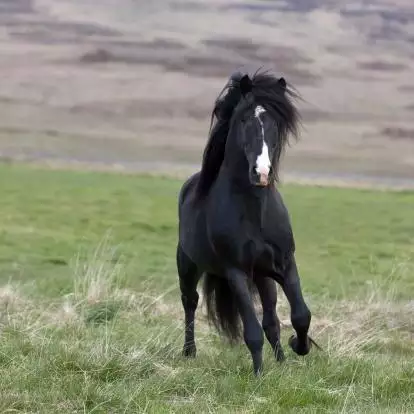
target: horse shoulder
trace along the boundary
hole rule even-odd
[[[268,202],[263,225],[263,229],[265,241],[270,245],[277,246],[278,250],[285,251],[294,251],[295,245],[291,222],[288,210],[283,201],[281,194],[276,190],[269,199]]]
[[[216,187],[210,193],[208,202],[206,206],[206,221],[208,232],[212,245],[227,243],[237,229],[238,221],[238,214],[226,191],[222,191],[221,189]]]
[[[179,203],[179,242],[182,247],[188,256],[192,257],[193,250],[197,249],[197,244],[196,242],[199,238],[199,234],[202,227],[203,217],[203,210],[200,205],[196,202],[196,189],[199,176],[199,173],[196,173],[187,179],[187,180],[182,186],[178,197]]]
[[[189,196],[193,194],[194,194],[200,176],[200,172],[197,172],[188,178],[183,184],[179,192],[178,198],[178,202],[179,206],[183,205],[186,200],[188,200]]]

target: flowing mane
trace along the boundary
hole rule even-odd
[[[207,195],[218,174],[224,158],[225,148],[231,120],[233,113],[241,98],[241,91],[239,87],[239,83],[242,76],[242,73],[236,73],[231,76],[229,81],[221,92],[216,100],[212,113],[209,137],[204,151],[201,172],[197,187],[197,194],[199,198]],[[227,94],[223,97],[222,96],[227,90]],[[217,120],[214,122],[214,117]]]
[[[289,87],[285,80],[264,72],[255,74],[251,79],[239,73],[232,76],[229,82],[217,99],[213,110],[209,138],[204,151],[201,171],[197,189],[197,194],[199,198],[207,195],[218,175],[222,163],[224,159],[226,143],[231,121],[234,115],[238,121],[248,106],[248,100],[244,98],[251,94],[255,104],[262,105],[271,115],[276,122],[278,145],[272,161],[274,178],[278,180],[278,167],[280,157],[288,142],[290,134],[297,138],[300,118],[297,108],[293,104],[291,98],[296,98],[300,96]],[[227,95],[220,100],[220,96],[227,89]],[[216,120],[213,126],[214,116]]]

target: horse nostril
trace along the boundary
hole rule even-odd
[[[272,176],[273,174],[273,166],[270,166],[269,171],[269,176]]]

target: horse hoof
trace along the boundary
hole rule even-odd
[[[277,361],[280,362],[284,362],[286,359],[284,352],[282,348],[278,348],[275,352],[275,356]]]
[[[293,334],[289,339],[288,343],[292,350],[298,355],[299,355],[303,356],[308,354],[310,350],[311,346],[311,343],[307,337],[307,342],[305,346],[304,347],[301,343],[301,346],[299,346],[297,337]]]
[[[189,358],[195,358],[196,356],[196,348],[193,344],[193,346],[189,345],[191,346],[184,346],[182,353],[183,356]]]
[[[253,368],[254,376],[257,378],[261,376],[262,376],[263,371],[263,367],[262,366],[260,367],[255,367]]]
[[[280,344],[275,348],[274,355],[275,353],[275,357],[278,362],[282,362],[285,361],[286,358],[283,350]]]

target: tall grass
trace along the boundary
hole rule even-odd
[[[42,301],[30,297],[30,286],[5,285],[0,291],[1,327],[0,359],[2,370],[0,407],[3,411],[32,412],[208,412],[288,412],[299,409],[305,412],[368,412],[376,410],[387,412],[407,412],[414,407],[412,336],[414,332],[414,305],[412,301],[397,301],[393,294],[393,284],[398,283],[399,275],[411,267],[400,264],[385,283],[367,287],[365,294],[350,300],[327,301],[316,297],[308,298],[313,310],[312,334],[325,349],[321,352],[314,349],[309,357],[299,358],[289,352],[286,364],[277,365],[267,347],[264,375],[259,380],[252,378],[248,353],[243,344],[232,348],[220,339],[206,324],[202,305],[198,312],[196,338],[200,353],[197,359],[186,361],[180,355],[183,338],[182,311],[178,300],[170,303],[160,295],[129,290],[123,286],[125,264],[111,246],[109,237],[105,237],[92,254],[76,256],[72,273],[73,291],[53,301]],[[282,295],[277,309],[282,317],[284,343],[291,330],[287,301]]]

